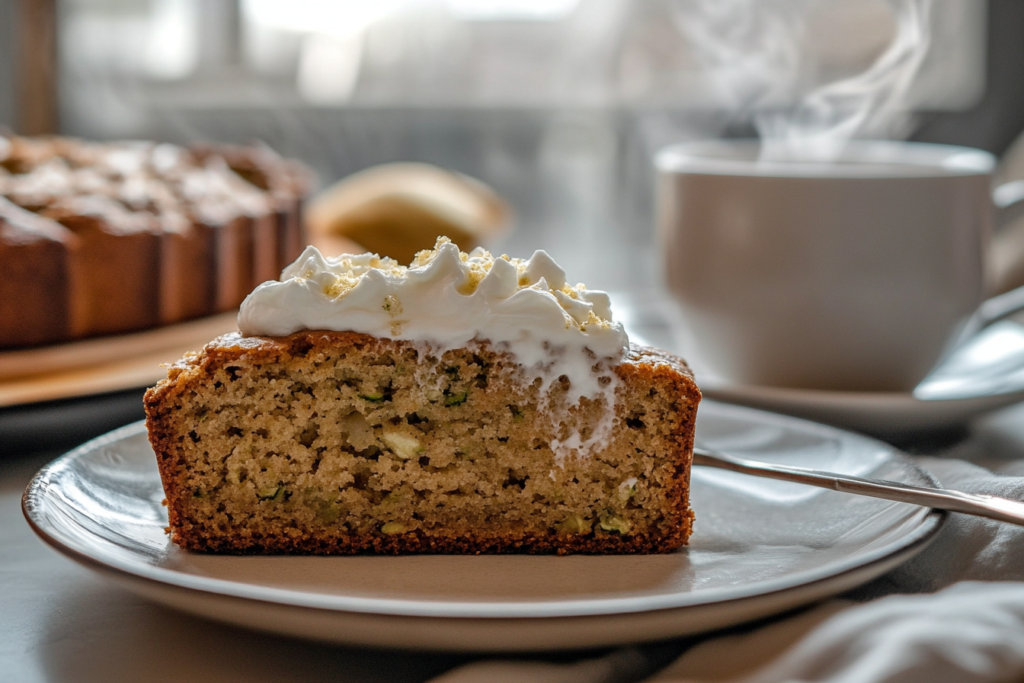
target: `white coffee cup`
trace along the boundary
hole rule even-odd
[[[993,216],[991,185],[995,159],[984,151],[952,146],[883,141],[852,142],[835,162],[759,161],[758,142],[721,140],[682,144],[661,150],[654,161],[659,172],[659,226],[667,286],[680,302],[700,363],[720,379],[731,383],[839,390],[909,391],[919,383],[965,333],[987,292],[987,249]]]

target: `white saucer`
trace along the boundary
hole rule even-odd
[[[894,437],[909,433],[961,426],[980,414],[1024,401],[1024,326],[1012,320],[1004,320],[987,327],[960,347],[911,393],[893,392],[847,392],[733,384],[716,376],[702,364],[686,335],[685,326],[674,303],[661,293],[641,297],[621,295],[613,299],[632,341],[660,347],[681,354],[693,368],[698,383],[705,397],[788,414],[882,437]]]
[[[32,481],[23,499],[24,513],[35,531],[56,550],[122,584],[125,588],[180,610],[255,629],[332,642],[410,648],[511,651],[592,647],[659,639],[716,629],[782,612],[847,590],[885,573],[921,550],[938,532],[947,516],[929,509],[697,467],[692,476],[692,503],[698,519],[689,548],[672,554],[643,556],[567,556],[243,557],[189,554],[168,543],[161,481],[141,422],[94,440],[48,465]],[[828,427],[760,411],[707,401],[699,407],[698,436],[709,447],[754,458],[929,486],[935,482],[909,460],[884,444]]]

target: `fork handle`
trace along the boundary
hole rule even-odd
[[[750,475],[799,483],[857,495],[867,496],[974,515],[1024,526],[1024,503],[1000,497],[982,494],[973,494],[950,489],[920,487],[886,480],[878,480],[798,467],[781,465],[738,458],[700,447],[694,447],[693,465],[713,467]]]

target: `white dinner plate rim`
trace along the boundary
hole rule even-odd
[[[706,377],[700,381],[704,397],[719,401],[829,424],[835,427],[880,436],[890,436],[948,428],[963,424],[976,416],[1024,401],[1024,390],[950,399],[919,399],[911,393],[849,392],[731,384],[708,381]]]
[[[921,398],[910,392],[846,391],[760,385],[747,385],[727,382],[703,373],[701,387],[703,394],[711,394],[770,399],[837,405],[841,403],[850,404],[857,404],[867,407],[882,407],[896,409],[901,407],[948,406],[994,400],[1004,400],[1008,401],[1024,399],[1024,387],[1004,391],[950,398]]]
[[[702,606],[757,598],[798,589],[867,569],[896,554],[904,554],[923,547],[943,528],[948,514],[934,509],[924,513],[913,530],[872,551],[849,556],[824,566],[740,588],[726,587],[700,591],[696,597],[692,594],[528,602],[464,602],[343,596],[260,586],[222,579],[198,576],[143,562],[128,562],[109,557],[96,557],[74,546],[35,514],[53,474],[98,447],[145,431],[144,422],[136,422],[87,442],[44,467],[32,480],[23,497],[23,508],[26,519],[39,536],[58,551],[85,565],[125,577],[207,594],[230,597],[269,604],[356,614],[432,618],[483,619],[537,619],[623,615]],[[893,449],[891,455],[932,481],[930,475]],[[805,427],[829,431],[835,429],[809,422]],[[789,416],[775,415],[782,420],[806,422]]]

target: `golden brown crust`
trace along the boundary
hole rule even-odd
[[[81,317],[75,309],[74,292],[77,288],[80,264],[79,241],[74,235],[54,222],[27,212],[0,197],[0,348],[16,347],[69,339],[76,333],[75,322]]]
[[[298,257],[306,243],[302,217],[303,205],[302,199],[308,194],[313,178],[311,171],[296,161],[282,158],[270,149],[260,145],[243,146],[203,143],[191,146],[191,153],[202,161],[211,157],[221,157],[233,171],[255,187],[267,193],[273,198],[275,223],[277,264],[273,276]]]
[[[0,200],[53,220],[37,220],[33,231],[49,235],[50,239],[26,243],[24,230],[0,230],[0,251],[11,272],[1,277],[6,304],[0,306],[0,347],[46,344],[84,336],[120,333],[177,322],[236,307],[255,286],[278,275],[300,252],[305,244],[300,212],[313,175],[301,163],[281,158],[261,145],[189,149],[143,142],[94,143],[63,137],[27,138],[0,134]],[[123,155],[131,155],[136,170],[124,171]],[[0,224],[6,210],[0,205]]]
[[[533,553],[665,553],[685,545],[692,530],[693,513],[689,508],[689,479],[697,406],[702,396],[685,361],[662,350],[634,345],[615,372],[622,381],[647,385],[665,381],[673,387],[670,410],[678,418],[671,432],[675,455],[666,494],[674,506],[672,517],[678,521],[668,534],[590,535],[503,533],[448,535],[418,530],[397,534],[339,534],[325,536],[302,532],[287,537],[231,538],[190,521],[185,505],[189,492],[183,485],[184,459],[172,426],[174,405],[217,371],[240,360],[250,364],[282,362],[341,347],[355,348],[379,345],[398,348],[411,344],[352,332],[306,331],[279,338],[241,336],[236,333],[215,339],[198,354],[187,356],[169,369],[168,376],[145,394],[149,438],[156,455],[169,506],[169,527],[177,544],[189,550],[228,553],[275,553],[348,554],[367,552],[390,554],[407,553],[451,553],[470,554],[504,552]]]
[[[84,307],[81,333],[88,336],[119,333],[152,327],[160,324],[160,276],[162,268],[162,239],[158,221],[151,215],[130,212],[113,200],[99,197],[80,197],[57,202],[41,214],[56,221],[76,235],[80,241],[81,282]]]
[[[174,529],[174,542],[185,550],[225,554],[297,554],[342,555],[366,553],[383,554],[481,554],[504,553],[537,554],[655,554],[671,552],[684,545],[689,536],[693,514],[688,512],[688,524],[680,527],[677,533],[653,538],[645,535],[613,536],[537,535],[508,533],[499,535],[479,536],[466,535],[456,536],[429,535],[416,531],[398,535],[371,534],[324,538],[311,535],[293,537],[266,537],[258,543],[243,543],[225,540],[222,536],[207,534],[204,529]]]

